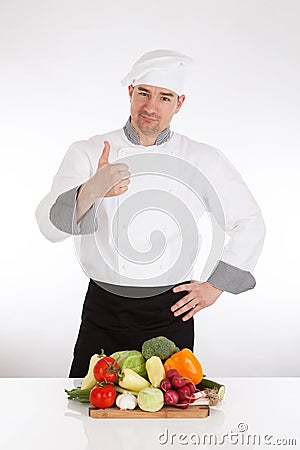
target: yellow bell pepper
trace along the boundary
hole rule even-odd
[[[149,382],[138,374],[132,370],[128,368],[124,368],[126,369],[122,369],[120,378],[119,379],[118,383],[122,388],[130,390],[136,392],[138,392],[143,389],[151,386]]]

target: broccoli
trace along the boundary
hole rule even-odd
[[[175,343],[164,336],[159,336],[150,339],[144,342],[142,346],[142,353],[145,359],[149,359],[153,356],[158,356],[161,360],[165,360],[169,358],[175,352],[179,351],[179,348],[175,344]]]

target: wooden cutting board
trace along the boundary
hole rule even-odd
[[[100,409],[92,407],[89,407],[89,416],[93,418],[109,418],[107,419],[116,418],[124,418],[128,419],[137,418],[205,418],[209,416],[209,406],[203,405],[189,405],[188,409],[182,409],[177,407],[171,406],[165,406],[160,410],[156,412],[147,412],[142,410],[138,407],[133,410],[122,410],[117,407],[116,406],[104,409]]]

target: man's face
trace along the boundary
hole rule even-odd
[[[131,105],[131,122],[137,131],[147,136],[158,136],[160,132],[167,128],[171,121],[174,114],[176,114],[180,109],[184,101],[185,95],[179,96],[174,92],[164,88],[148,85],[141,84],[134,87],[129,86],[129,94]]]

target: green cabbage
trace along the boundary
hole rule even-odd
[[[139,374],[139,375],[147,379],[147,374],[145,366],[146,361],[141,352],[134,350],[126,350],[122,351],[116,352],[111,355],[109,355],[118,362],[120,369],[128,368]]]
[[[139,391],[137,399],[138,404],[141,409],[145,411],[151,412],[155,412],[159,410],[163,407],[164,403],[164,397],[163,393],[160,389],[151,387],[149,388],[145,388],[140,391]]]

